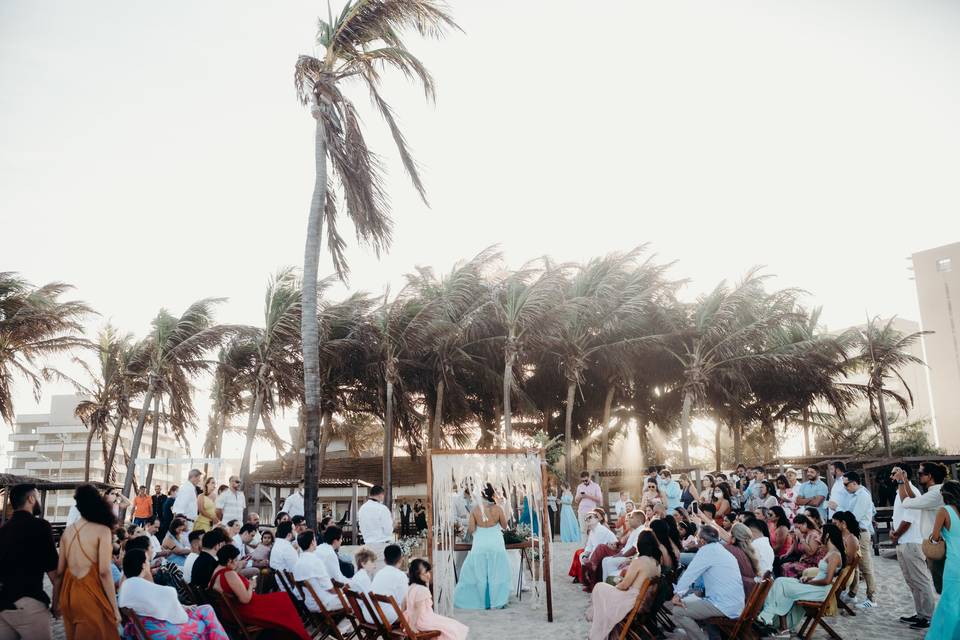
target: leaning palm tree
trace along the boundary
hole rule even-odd
[[[904,412],[908,413],[913,403],[913,394],[899,370],[903,367],[912,364],[925,365],[924,361],[911,352],[912,348],[928,331],[922,331],[905,334],[894,327],[895,317],[883,323],[878,317],[869,319],[859,333],[859,353],[854,359],[854,366],[866,372],[869,377],[864,389],[869,403],[870,416],[880,432],[886,457],[892,456],[892,447],[884,401],[884,395],[894,400]],[[906,391],[907,398],[885,387],[885,379],[896,378]]]
[[[192,412],[192,396],[183,386],[189,387],[190,378],[209,369],[211,362],[204,357],[211,350],[221,345],[223,341],[236,331],[234,327],[214,324],[213,309],[222,299],[209,298],[193,303],[179,318],[162,309],[153,322],[153,330],[138,351],[139,359],[131,368],[143,372],[146,385],[143,398],[143,403],[133,435],[123,487],[124,494],[129,495],[133,484],[135,467],[149,410],[156,394],[164,390],[173,392],[170,397],[171,414],[177,416],[175,423],[188,419]],[[177,389],[163,388],[171,381],[178,381]]]
[[[324,48],[323,57],[299,56],[293,79],[302,104],[310,106],[315,122],[315,184],[309,211],[302,284],[302,333],[304,372],[306,448],[305,473],[305,515],[310,526],[316,526],[316,497],[320,473],[318,456],[321,412],[319,393],[319,338],[316,323],[318,299],[317,288],[321,237],[324,221],[327,225],[327,245],[336,271],[343,277],[348,269],[344,253],[346,242],[337,229],[338,203],[329,173],[338,178],[346,214],[354,225],[358,237],[379,252],[390,245],[391,225],[379,160],[367,146],[356,107],[340,88],[347,80],[356,79],[366,88],[376,107],[388,125],[407,173],[424,200],[425,192],[418,169],[394,117],[393,110],[381,94],[381,72],[389,67],[421,82],[428,99],[434,96],[434,81],[425,67],[406,47],[399,34],[410,27],[425,36],[439,37],[456,24],[436,0],[349,0],[335,19],[332,13],[319,22],[318,44]]]
[[[93,345],[83,337],[82,319],[93,311],[84,303],[77,301],[61,301],[60,297],[73,287],[57,282],[35,287],[12,272],[0,272],[0,418],[13,425],[15,414],[12,383],[15,376],[20,375],[26,378],[33,388],[34,396],[39,400],[41,384],[50,372],[38,362],[44,358],[60,354],[79,348],[88,348]]]

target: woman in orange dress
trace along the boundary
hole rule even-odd
[[[266,594],[256,594],[256,575],[249,581],[236,571],[236,562],[240,552],[233,544],[226,544],[217,553],[219,566],[212,575],[210,587],[232,599],[234,608],[242,621],[271,631],[273,637],[309,639],[302,622],[288,594],[282,591]]]
[[[65,530],[60,542],[61,550],[57,572],[59,577],[59,600],[67,640],[118,639],[120,617],[111,570],[112,554],[112,528],[115,522],[111,507],[93,485],[86,484],[77,487],[74,498],[81,518]]]

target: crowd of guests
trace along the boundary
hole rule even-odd
[[[590,640],[604,640],[633,607],[641,588],[647,580],[658,583],[659,601],[654,605],[668,611],[676,637],[705,638],[715,629],[707,622],[710,618],[738,619],[757,584],[766,576],[774,579],[755,624],[756,630],[770,636],[789,638],[806,616],[798,601],[824,601],[845,567],[853,569],[848,582],[837,587],[846,605],[865,610],[877,607],[873,551],[875,506],[861,476],[838,461],[829,465],[826,478],[814,467],[769,477],[764,469],[739,466],[734,473],[705,475],[699,488],[684,475],[675,480],[668,469],[653,472],[644,480],[641,496],[635,500],[622,491],[610,517],[601,504],[600,488],[585,471],[576,490],[562,489],[558,518],[561,538],[569,541],[576,525],[582,547],[575,552],[568,574],[592,595],[587,617],[591,621]],[[894,467],[890,479],[898,485],[890,539],[896,546],[897,559],[915,605],[915,613],[899,620],[912,629],[927,630],[927,639],[960,638],[960,483],[945,480],[946,468],[937,462],[919,464],[914,484],[908,467]],[[922,549],[924,540],[946,545],[946,560],[928,560]],[[865,598],[858,600],[861,577],[866,587]],[[946,594],[937,603],[934,593]]]
[[[92,485],[82,485],[75,490],[75,514],[56,547],[51,526],[40,515],[40,495],[35,485],[19,485],[8,490],[14,514],[0,530],[0,638],[51,638],[51,615],[62,618],[67,640],[139,637],[132,620],[122,619],[121,609],[130,609],[140,619],[149,638],[226,640],[228,636],[214,608],[206,604],[194,604],[196,595],[213,591],[228,599],[241,622],[265,629],[273,638],[309,638],[293,598],[311,611],[344,609],[344,604],[334,585],[343,585],[358,593],[392,596],[415,631],[438,630],[441,640],[465,640],[468,628],[456,621],[434,613],[429,588],[432,579],[430,563],[415,558],[405,571],[402,548],[393,543],[393,515],[383,503],[384,489],[374,486],[356,519],[366,545],[350,557],[340,551],[344,532],[326,516],[315,531],[309,528],[295,500],[284,503],[288,511],[278,514],[274,529],[261,528],[258,514],[236,510],[230,499],[212,499],[207,487],[216,486],[194,469],[184,487],[197,487],[200,491],[172,491],[156,503],[141,490],[130,505],[135,511],[132,523],[122,526],[114,506],[120,503],[113,492],[103,494]],[[304,587],[284,591],[285,580],[275,578],[279,572]],[[164,527],[161,517],[165,509],[171,513],[169,523]],[[226,491],[239,492],[239,483],[232,480]],[[52,586],[52,599],[44,588],[45,576]],[[399,617],[396,611],[386,610],[391,623]],[[178,497],[193,494],[193,501]]]

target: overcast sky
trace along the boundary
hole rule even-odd
[[[384,87],[424,168],[431,207],[422,204],[406,181],[386,133],[357,87],[352,94],[365,109],[371,146],[385,155],[397,232],[391,252],[379,259],[364,249],[351,250],[352,287],[378,291],[420,263],[444,268],[497,242],[512,265],[546,253],[560,260],[578,260],[648,242],[664,260],[676,260],[675,276],[692,278],[688,297],[760,264],[777,276],[776,286],[802,286],[833,329],[862,321],[866,313],[918,317],[906,259],[912,252],[959,240],[957,176],[960,172],[960,2],[898,2],[603,2],[463,0],[450,7],[464,31],[437,43],[408,36],[408,45],[434,73],[440,90],[436,106],[425,103],[421,92],[398,79]],[[280,266],[301,264],[312,173],[312,119],[296,100],[291,76],[297,54],[314,52],[316,18],[327,11],[324,2],[232,0],[193,2],[7,0],[0,4],[0,268],[16,271],[35,283],[65,280],[102,315],[89,323],[93,331],[107,320],[142,337],[160,306],[177,312],[206,295],[229,297],[219,317],[226,322],[260,323],[264,283]],[[35,404],[25,384],[17,384],[18,412],[46,411],[47,397]]]

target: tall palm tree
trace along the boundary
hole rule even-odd
[[[37,288],[13,272],[0,272],[0,418],[13,425],[15,414],[12,383],[16,374],[25,377],[33,388],[34,395],[38,401],[42,382],[51,372],[40,364],[41,359],[71,351],[77,348],[91,348],[92,344],[83,337],[82,319],[93,312],[85,303],[78,301],[61,301],[60,297],[73,287],[57,281]]]
[[[316,123],[314,138],[316,179],[310,207],[304,256],[302,303],[302,334],[304,373],[306,448],[305,471],[305,515],[310,526],[316,526],[316,502],[319,476],[320,405],[319,388],[319,337],[316,322],[318,299],[317,289],[321,235],[324,221],[327,225],[327,246],[337,272],[343,276],[348,268],[344,253],[346,242],[337,229],[338,204],[329,173],[338,178],[347,216],[352,220],[358,237],[379,252],[390,245],[391,225],[379,161],[367,146],[356,107],[341,89],[341,83],[352,78],[361,81],[389,128],[405,168],[417,190],[425,200],[425,192],[418,169],[394,117],[393,111],[380,92],[382,70],[389,67],[419,81],[429,99],[434,95],[434,81],[425,67],[406,47],[399,35],[410,27],[425,36],[439,37],[456,24],[436,0],[349,0],[335,19],[331,11],[326,21],[320,19],[317,41],[324,49],[323,58],[301,55],[295,66],[294,82],[301,102],[309,106]],[[328,159],[333,171],[328,172]]]
[[[884,323],[877,317],[868,319],[865,325],[859,332],[859,353],[854,359],[854,365],[867,373],[868,377],[865,391],[869,404],[870,416],[880,432],[886,457],[892,456],[891,441],[884,402],[884,396],[892,398],[906,414],[914,403],[912,391],[900,373],[902,367],[912,364],[925,365],[922,359],[912,354],[911,349],[928,331],[922,331],[906,334],[893,327],[896,316]],[[906,392],[907,398],[885,387],[885,381],[889,378],[897,378]]]
[[[189,389],[190,378],[209,369],[211,362],[204,357],[211,350],[219,346],[236,331],[235,327],[214,324],[213,310],[223,299],[209,298],[195,302],[179,318],[162,309],[152,323],[153,329],[138,351],[139,360],[132,368],[143,372],[146,386],[143,398],[143,403],[133,435],[128,464],[123,486],[124,495],[129,495],[133,483],[135,468],[145,425],[151,405],[157,392],[170,391],[170,412],[173,425],[183,425],[193,412],[192,399]],[[177,381],[177,388],[169,388],[170,381]]]
[[[246,375],[245,385],[250,397],[246,439],[240,469],[240,479],[245,489],[250,470],[252,446],[264,407],[272,408],[276,393],[281,393],[288,397],[298,397],[300,388],[299,377],[302,372],[300,367],[301,285],[293,268],[287,268],[279,272],[268,284],[264,302],[264,328],[249,328],[242,333],[243,347],[249,355],[249,362],[243,369]]]

